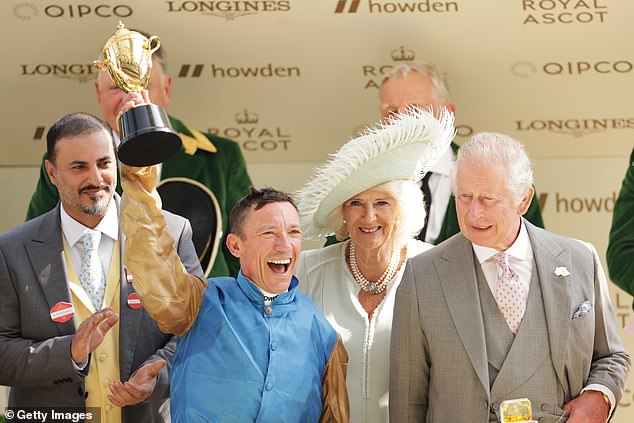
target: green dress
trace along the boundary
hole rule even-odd
[[[252,184],[251,180],[247,172],[245,160],[238,144],[231,140],[209,134],[203,134],[218,151],[212,153],[199,148],[192,154],[186,153],[184,148],[162,164],[161,179],[177,177],[186,177],[197,181],[208,187],[216,196],[221,210],[223,235],[220,248],[212,268],[207,277],[228,276],[236,277],[239,270],[239,261],[231,255],[226,246],[225,241],[229,226],[229,217],[231,209],[235,203],[245,195]],[[51,182],[46,171],[44,164],[45,155],[42,161],[39,179],[28,208],[26,219],[29,220],[53,209],[59,200],[59,196],[56,188]],[[169,117],[174,130],[189,137],[195,137],[194,131],[190,130],[185,124],[176,118]],[[116,191],[121,194],[121,188],[118,182]]]
[[[609,236],[609,240],[606,257],[609,274],[612,281],[618,286],[630,294],[634,296],[634,149],[630,157],[629,165],[613,210],[613,217]]]

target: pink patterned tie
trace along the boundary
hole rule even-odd
[[[497,272],[496,295],[497,304],[513,334],[517,333],[519,327],[525,312],[528,294],[528,290],[526,286],[520,283],[518,275],[510,268],[507,253],[501,252],[492,257],[496,265]]]

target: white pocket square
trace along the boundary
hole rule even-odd
[[[574,320],[582,317],[589,313],[592,309],[592,305],[589,301],[585,301],[579,305],[573,315],[572,320]]]

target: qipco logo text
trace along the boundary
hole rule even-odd
[[[49,17],[54,18],[80,18],[94,16],[104,18],[125,18],[129,17],[134,13],[131,7],[127,5],[109,5],[101,4],[97,5],[91,4],[74,4],[62,5],[52,4],[46,6],[44,9],[44,14]]]
[[[589,62],[585,61],[567,62],[560,63],[556,62],[551,62],[544,64],[543,69],[544,72],[549,75],[581,75],[590,73],[601,74],[620,74],[629,73],[634,70],[634,65],[631,61],[625,60],[619,60],[617,61],[603,61]]]

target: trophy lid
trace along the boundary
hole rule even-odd
[[[108,49],[113,45],[118,43],[124,40],[131,39],[139,39],[145,45],[148,39],[148,38],[139,32],[130,30],[126,28],[122,21],[118,21],[117,28],[113,34],[106,42],[103,49],[104,51]]]

